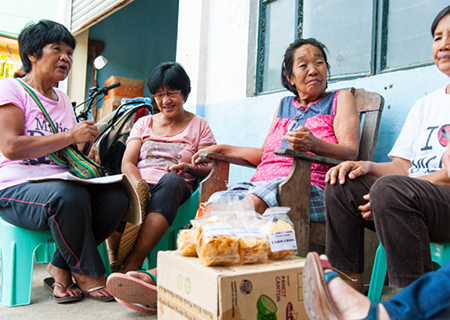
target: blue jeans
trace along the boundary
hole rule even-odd
[[[427,273],[397,294],[389,302],[382,302],[392,320],[401,319],[415,320],[416,319],[433,319],[437,320],[444,319],[450,319],[450,262],[447,262],[443,267],[436,271]]]

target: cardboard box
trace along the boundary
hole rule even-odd
[[[176,251],[159,251],[158,256],[158,320],[165,320],[187,319],[194,320],[224,320],[233,319],[278,320],[287,319],[291,320],[308,319],[303,303],[302,278],[304,263],[304,259],[288,258],[263,264],[226,267],[205,267],[199,258],[185,257],[180,256]]]
[[[113,106],[118,107],[121,103],[121,98],[129,98],[142,97],[144,94],[144,85],[145,81],[115,76],[111,76],[103,83],[106,87],[120,81],[121,85],[120,86],[109,91],[107,95],[103,98],[103,104],[107,103]],[[107,113],[103,113],[104,117]]]

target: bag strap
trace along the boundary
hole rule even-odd
[[[46,110],[34,92],[30,87],[23,82],[17,78],[16,79],[22,86],[25,90],[32,98],[34,100],[41,110],[55,133],[57,133],[57,130],[54,124]],[[48,154],[48,155],[55,163],[61,166],[67,166],[68,162],[63,158],[55,152],[56,153]]]
[[[39,99],[31,88],[23,82],[17,78],[15,79],[22,85],[25,90],[32,98],[40,108],[50,125],[55,133],[57,133],[57,130],[54,124],[46,110],[42,104]]]

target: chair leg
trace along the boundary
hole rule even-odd
[[[39,246],[36,250],[35,255],[35,259],[36,263],[47,263],[51,262],[55,253],[56,249],[56,244],[54,243],[49,243],[47,244],[43,244]]]
[[[380,243],[376,253],[372,275],[369,288],[368,297],[371,301],[376,302],[380,302],[386,277],[387,272],[386,253],[384,249]]]
[[[108,277],[111,273],[111,267],[110,265],[106,241],[103,242],[103,243],[98,246],[99,253],[102,259],[106,269],[104,276]]]
[[[9,248],[2,248],[1,265],[1,299],[0,304],[10,307],[30,304],[33,269],[33,253],[34,249],[29,246],[24,247],[15,242],[12,241]]]

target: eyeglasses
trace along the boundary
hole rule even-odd
[[[155,100],[155,101],[159,102],[163,101],[166,96],[170,99],[175,98],[181,91],[182,90],[178,90],[174,91],[165,93],[161,93],[153,95],[153,97]]]

